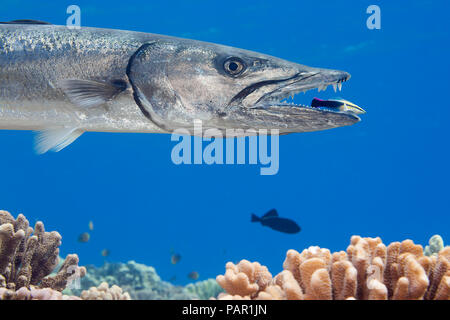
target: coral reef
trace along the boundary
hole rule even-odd
[[[79,260],[77,254],[70,254],[64,259],[59,258],[60,234],[56,231],[46,232],[42,222],[37,222],[34,228],[30,227],[27,219],[20,213],[16,219],[6,211],[0,211],[0,300],[125,300],[136,299],[143,300],[182,299],[237,299],[342,300],[420,300],[450,300],[450,246],[445,247],[442,239],[438,234],[432,237],[425,249],[409,240],[384,245],[380,238],[365,238],[353,236],[347,250],[332,253],[327,249],[312,246],[302,251],[288,250],[283,266],[283,271],[274,277],[266,267],[256,262],[242,261],[237,264],[227,262],[225,274],[217,276],[216,280],[210,279],[183,286],[177,286],[161,280],[153,267],[130,261],[126,263],[106,263],[100,268],[92,266],[78,267]],[[73,289],[73,281],[79,281],[80,289]]]
[[[23,287],[17,290],[13,290],[5,288],[0,288],[0,300],[81,300],[79,297],[73,296],[64,295],[59,291],[49,288],[37,288],[33,286],[30,286],[30,289]]]
[[[206,300],[217,297],[223,290],[219,285],[215,279],[208,279],[206,280],[200,281],[186,285],[184,290],[189,293],[196,296],[196,298],[202,300]]]
[[[226,292],[219,294],[218,299],[271,299],[308,300],[355,300],[384,300],[388,299],[399,300],[416,300],[421,299],[450,300],[450,247],[445,248],[435,255],[428,257],[424,255],[422,246],[414,244],[410,239],[402,242],[394,242],[386,247],[379,238],[362,238],[358,236],[353,236],[346,252],[342,251],[333,253],[328,250],[317,247],[311,247],[300,253],[294,250],[288,250],[283,266],[284,270],[273,278],[268,269],[256,262],[252,263],[244,259],[236,265],[230,262],[226,266],[226,274],[217,276],[216,280]]]
[[[223,291],[213,279],[198,282],[185,287],[175,286],[168,282],[162,281],[153,267],[148,266],[131,261],[127,263],[107,263],[100,268],[88,266],[88,274],[86,268],[77,266],[79,261],[77,254],[69,254],[65,259],[59,258],[59,247],[61,243],[61,236],[57,231],[46,232],[42,222],[36,222],[34,229],[30,227],[27,219],[20,213],[16,219],[9,213],[5,211],[0,211],[0,300],[108,300],[151,299],[155,300],[166,299],[207,299],[217,296],[219,292]],[[72,280],[80,285],[78,290],[74,288]]]
[[[71,281],[85,275],[87,269],[78,266],[79,259],[76,254],[68,255],[59,269],[54,275],[50,275],[58,263],[59,247],[61,243],[61,235],[57,232],[46,232],[42,222],[36,222],[34,229],[30,227],[27,219],[20,213],[15,220],[10,213],[0,210],[0,299],[71,299],[60,293]]]
[[[425,246],[424,253],[427,256],[437,255],[440,251],[444,249],[444,242],[441,236],[439,235],[435,235],[431,237],[429,241],[429,245]]]
[[[80,282],[82,290],[65,290],[64,293],[71,295],[84,295],[80,292],[90,287],[100,286],[104,281],[110,285],[117,285],[129,293],[131,299],[138,300],[181,300],[208,299],[217,295],[222,290],[212,278],[210,281],[203,281],[183,287],[174,285],[161,279],[153,267],[138,263],[134,261],[130,261],[126,263],[105,263],[102,267],[86,266],[87,274]]]

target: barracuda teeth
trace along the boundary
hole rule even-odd
[[[325,91],[327,86],[325,85],[319,85],[317,89],[318,89],[318,92]]]
[[[340,92],[342,89],[342,83],[338,83],[338,88]]]
[[[337,92],[337,84],[333,84],[334,93],[335,92]]]

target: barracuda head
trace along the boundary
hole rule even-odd
[[[279,129],[280,133],[304,132],[328,129],[354,124],[360,120],[354,108],[315,107],[285,103],[283,100],[300,92],[314,89],[323,90],[329,85],[339,88],[351,77],[347,72],[308,67],[266,55],[230,47],[188,40],[181,41],[168,39],[145,44],[138,50],[130,61],[128,75],[134,91],[135,100],[146,115],[159,126],[168,131],[180,128],[191,128],[195,119],[202,120],[203,128],[234,129]]]

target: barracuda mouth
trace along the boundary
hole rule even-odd
[[[331,86],[337,91],[342,89],[342,84],[351,77],[347,72],[324,69],[310,68],[306,71],[300,72],[292,76],[280,79],[262,81],[249,85],[233,97],[228,105],[231,111],[228,120],[232,122],[231,127],[237,123],[242,127],[279,129],[280,134],[300,132],[310,132],[352,125],[361,120],[357,114],[365,113],[362,109],[352,103],[342,99],[330,100],[325,100],[314,98],[310,105],[294,103],[292,97],[299,93],[316,89],[320,92]]]
[[[335,104],[325,103],[321,104],[317,103],[305,104],[298,104],[294,103],[294,97],[298,94],[303,92],[304,93],[311,90],[317,89],[319,93],[326,90],[328,86],[333,86],[334,92],[341,91],[343,83],[349,80],[350,75],[344,72],[340,72],[340,76],[324,77],[321,72],[314,73],[304,76],[300,75],[287,79],[282,80],[278,83],[278,87],[264,94],[258,99],[254,105],[257,108],[273,107],[304,108],[319,110],[327,112],[358,114],[364,113],[364,110],[351,103],[349,107],[341,108]],[[321,99],[315,99],[315,103]]]
[[[238,104],[245,105],[245,101],[249,99],[252,95],[259,95],[253,103],[247,103],[247,107],[260,109],[269,107],[272,108],[303,108],[319,110],[327,112],[358,114],[365,113],[365,111],[357,106],[350,103],[344,108],[337,107],[336,104],[326,103],[320,104],[316,103],[306,104],[298,104],[294,103],[294,97],[299,93],[317,89],[319,93],[326,90],[328,86],[332,86],[335,92],[342,90],[342,84],[350,79],[350,75],[346,72],[322,69],[316,69],[317,71],[295,74],[294,76],[282,79],[268,80],[258,82],[247,87],[237,94],[230,102],[230,104]]]

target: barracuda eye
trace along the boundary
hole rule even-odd
[[[235,57],[231,57],[233,58],[229,58],[225,61],[223,66],[225,71],[230,75],[233,76],[237,76],[241,74],[245,71],[246,67],[245,63],[240,59]]]

